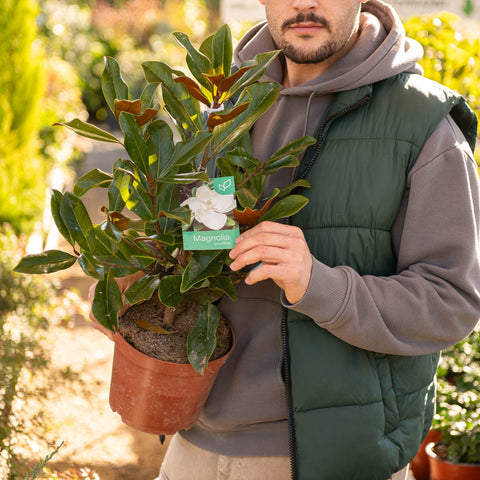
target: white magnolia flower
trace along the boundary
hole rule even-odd
[[[196,220],[212,230],[219,230],[224,226],[228,218],[226,214],[236,208],[236,202],[233,194],[221,195],[204,185],[196,189],[195,196],[188,199],[181,203],[181,206],[188,205]]]

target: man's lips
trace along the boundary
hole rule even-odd
[[[296,33],[301,34],[311,34],[316,33],[321,30],[325,28],[325,26],[319,23],[296,23],[288,26],[288,29]]]

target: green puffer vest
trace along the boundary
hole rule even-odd
[[[302,229],[313,255],[329,266],[348,265],[363,275],[388,276],[396,273],[396,259],[391,242],[391,230],[404,193],[407,175],[426,140],[445,116],[450,113],[473,148],[476,135],[476,118],[461,96],[418,75],[401,74],[397,77],[355,90],[338,94],[318,128],[318,142],[306,153],[298,175],[309,180],[311,187],[300,192],[311,200],[290,222]],[[412,460],[432,421],[435,395],[435,376],[439,354],[416,356],[395,356],[367,351],[348,345],[314,323],[310,318],[289,310],[286,325],[287,384],[290,390],[290,417],[292,460],[292,477],[301,480],[385,480]]]

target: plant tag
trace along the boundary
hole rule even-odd
[[[183,228],[183,241],[185,250],[210,250],[231,249],[235,245],[235,241],[239,234],[238,224],[234,218],[233,212],[236,207],[234,178],[232,176],[215,178],[211,182],[202,184],[193,188],[190,195],[180,205],[189,207],[192,214],[192,222]]]

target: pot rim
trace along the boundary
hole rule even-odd
[[[178,373],[182,370],[184,375],[202,375],[194,370],[190,363],[181,363],[171,362],[152,357],[138,350],[125,340],[123,336],[117,331],[113,335],[114,344],[130,357],[131,360],[145,367],[149,365],[153,368],[156,366],[161,366],[168,369],[173,369]],[[230,324],[227,322],[232,335],[232,340],[230,349],[222,356],[214,360],[209,361],[204,373],[206,374],[217,371],[227,360],[235,346],[236,341],[234,332]]]
[[[442,443],[440,442],[430,442],[425,448],[425,450],[428,456],[440,462],[455,465],[467,467],[479,467],[480,469],[480,464],[466,463],[455,463],[449,460],[445,460],[441,458],[433,451],[433,447],[438,443]]]

